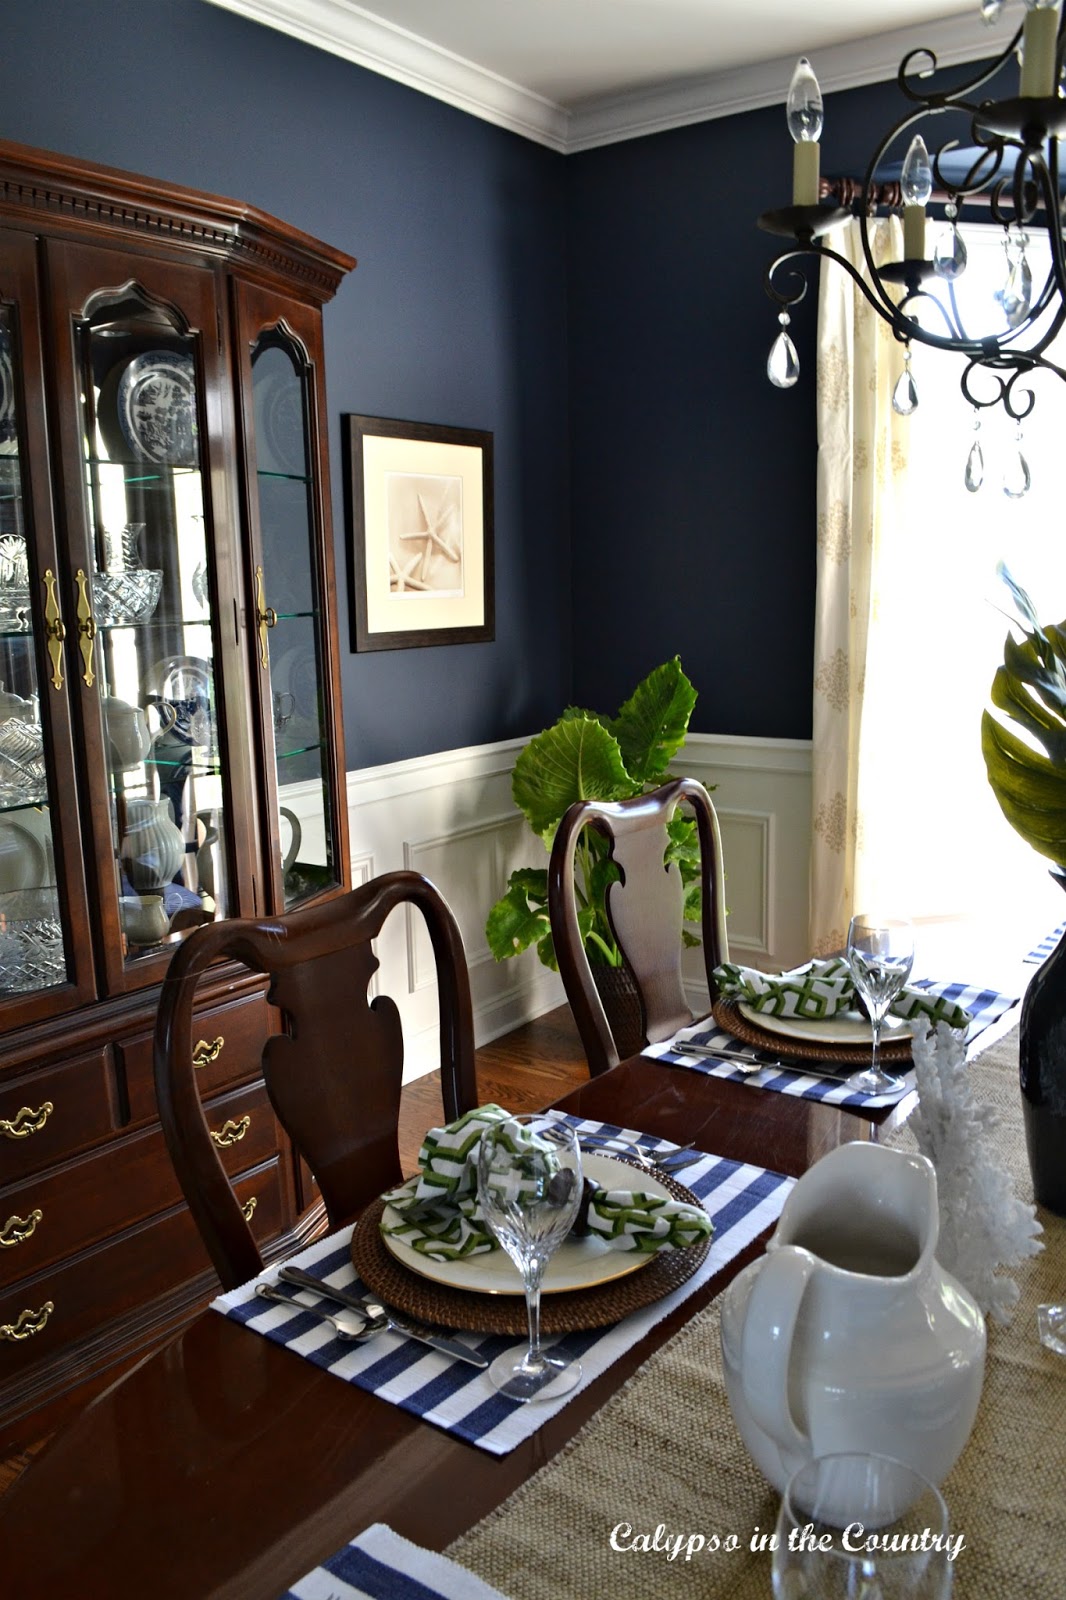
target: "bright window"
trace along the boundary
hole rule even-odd
[[[1004,474],[1016,479],[1019,444],[1014,426],[998,406],[980,412],[980,430],[959,386],[962,359],[915,345],[912,365],[920,403],[914,414],[903,511],[886,545],[877,596],[880,646],[867,666],[866,712],[883,731],[880,779],[892,801],[862,852],[874,886],[896,905],[908,906],[933,963],[940,946],[955,953],[964,941],[988,960],[999,947],[1014,954],[1066,917],[1066,896],[1047,876],[1051,864],[1025,844],[1004,820],[987,782],[980,746],[980,721],[1008,628],[1009,596],[995,574],[1001,559],[1030,594],[1042,621],[1066,620],[1066,550],[1063,537],[1063,487],[1066,482],[1066,381],[1042,374],[1031,383],[1037,404],[1022,429],[1021,446],[1032,473],[1029,493],[1012,500],[1002,489]],[[972,316],[975,333],[1004,323],[992,297],[1007,277],[1002,228],[964,229],[970,262],[958,283],[960,306],[986,304],[993,311]],[[974,494],[964,484],[966,461],[975,438],[979,438],[985,465],[984,485]],[[1047,245],[1034,229],[1028,251],[1036,291],[1046,275]],[[1066,367],[1066,334],[1059,334],[1057,360]]]

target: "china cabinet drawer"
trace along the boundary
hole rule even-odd
[[[161,1296],[209,1269],[209,1261],[190,1214],[183,1207],[132,1230],[51,1270],[45,1270],[0,1293],[0,1386],[37,1362],[54,1357],[61,1348],[98,1333],[111,1321],[121,1318],[153,1296]],[[282,1208],[277,1160],[239,1179],[234,1188],[244,1204],[254,1198],[257,1202],[250,1220],[253,1232],[262,1240],[279,1233]]]
[[[103,1151],[0,1190],[0,1284],[14,1282],[101,1241],[129,1224],[157,1214],[179,1203],[182,1197],[159,1127],[122,1139]],[[262,1084],[213,1100],[206,1109],[208,1124],[216,1138],[224,1167],[231,1175],[247,1171],[276,1155],[278,1145],[276,1120]]]
[[[197,1012],[194,1037],[194,1060],[198,1062],[197,1079],[203,1099],[243,1081],[260,1077],[262,1052],[268,1036],[277,1031],[276,1014],[261,994]],[[115,1046],[120,1066],[125,1072],[130,1117],[133,1122],[152,1119],[158,1115],[154,1093],[153,1034],[146,1033]]]
[[[0,1083],[0,1193],[14,1180],[62,1161],[113,1133],[118,1121],[110,1052],[104,1048],[58,1066]]]

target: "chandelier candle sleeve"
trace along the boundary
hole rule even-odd
[[[904,256],[906,260],[923,260],[925,253],[925,209],[932,192],[932,169],[927,148],[921,135],[916,135],[910,145],[901,170],[901,190],[904,200]]]
[[[823,120],[823,103],[819,85],[807,58],[803,57],[798,62],[790,84],[786,109],[788,128],[795,143],[793,171],[793,205],[818,205],[820,177],[819,139]]]
[[[1052,97],[1055,91],[1058,8],[1057,0],[1026,0],[1027,10],[1023,31],[1020,93],[1022,97]]]

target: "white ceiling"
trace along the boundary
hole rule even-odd
[[[988,28],[978,16],[978,0],[686,0],[379,0],[367,7],[344,0],[207,0],[353,61],[561,151],[580,149],[783,100],[796,56],[810,55],[824,91],[892,77],[905,50],[927,44],[945,65],[994,53],[1013,34],[1023,14],[1020,3],[1008,4],[1000,21]]]

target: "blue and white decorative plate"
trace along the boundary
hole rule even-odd
[[[194,362],[190,355],[154,349],[134,357],[124,369],[119,382],[117,398],[118,421],[127,444],[136,457],[161,465],[192,467],[198,466],[198,435]]]

